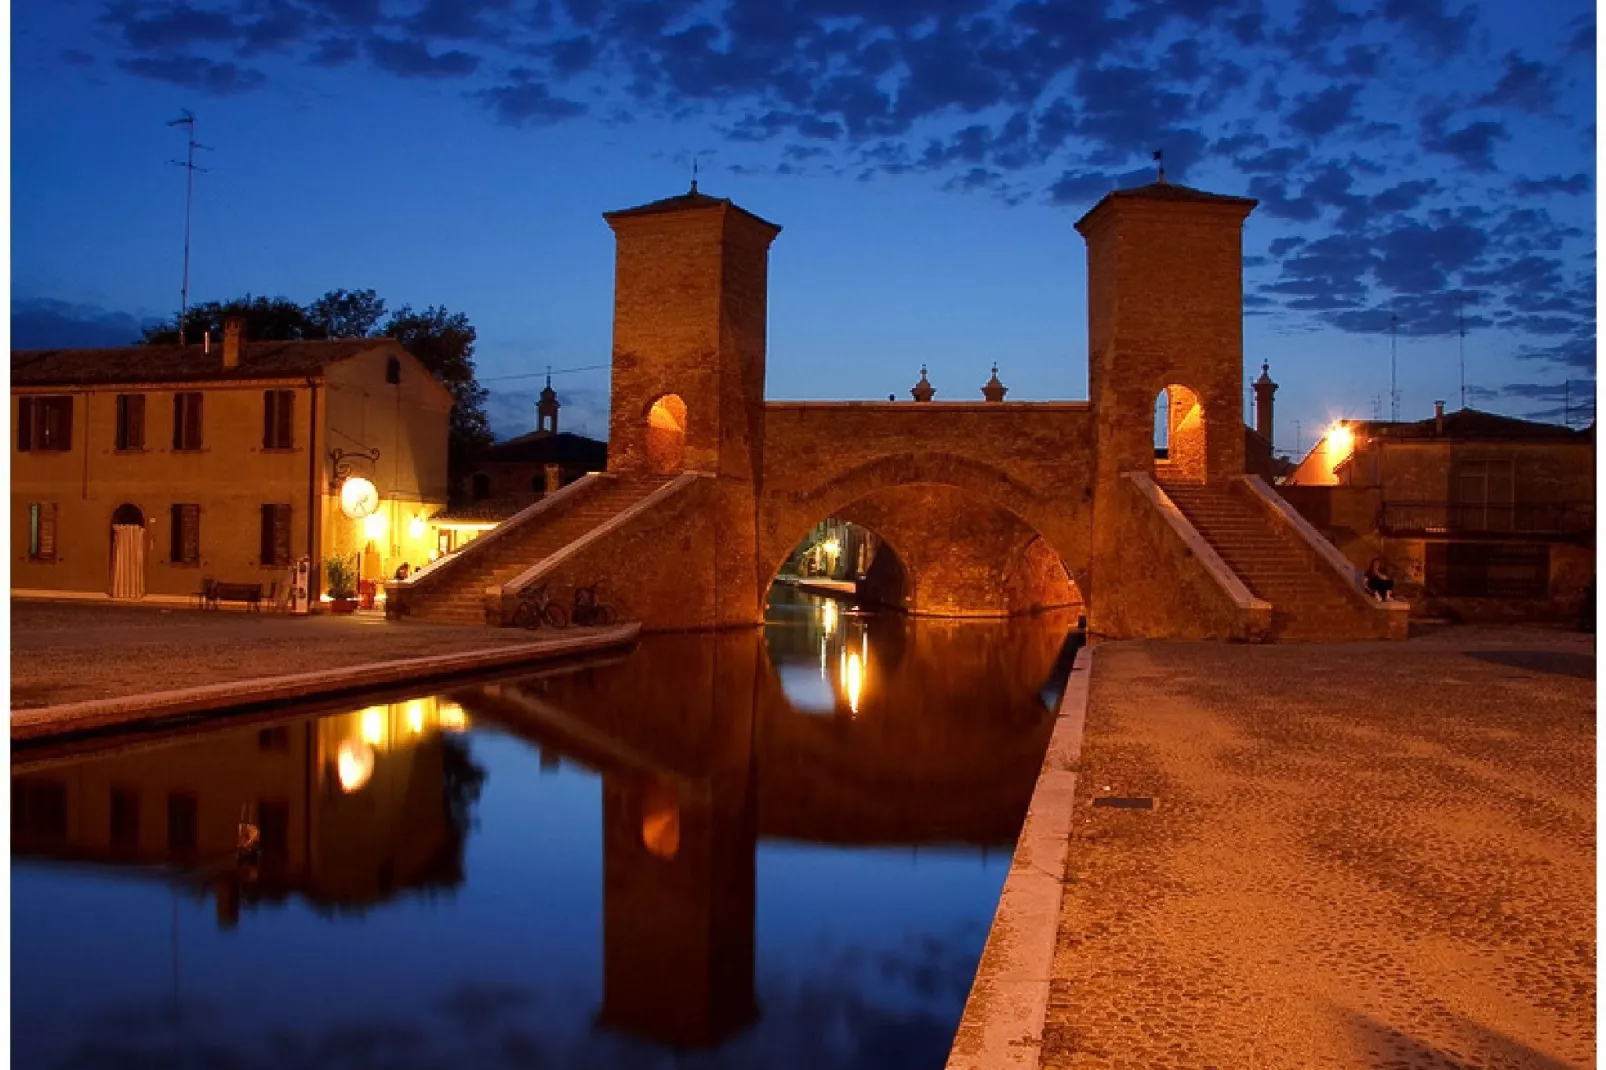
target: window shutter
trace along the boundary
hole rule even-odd
[[[128,426],[129,408],[127,395],[117,395],[116,400],[116,424],[114,440],[114,448],[120,450],[128,449]]]
[[[71,449],[73,424],[73,414],[74,406],[72,397],[70,396],[59,399],[58,406],[60,413],[60,436],[57,442],[57,448],[65,450]]]
[[[277,414],[278,424],[278,447],[286,449],[293,448],[293,427],[294,395],[293,391],[280,391]]]
[[[269,390],[263,394],[264,409],[262,444],[262,449],[271,449],[276,447],[277,443],[275,439],[276,427],[275,412],[277,396],[277,391]]]
[[[287,564],[290,560],[290,543],[291,509],[290,505],[281,505],[276,507],[274,522],[274,564]]]
[[[183,539],[182,535],[183,505],[175,504],[170,507],[170,538],[169,557],[170,563],[180,563],[184,560],[183,555]]]
[[[176,450],[185,448],[184,425],[186,407],[185,402],[186,394],[176,393],[173,397],[173,424],[172,447]]]
[[[202,409],[204,396],[199,393],[191,393],[187,415],[186,430],[189,448],[198,449],[202,447]]]
[[[274,519],[275,507],[271,505],[262,505],[261,510],[260,543],[259,552],[259,564],[272,564],[275,542],[275,524]]]
[[[199,563],[199,512],[200,508],[198,504],[181,505],[182,532],[181,559],[187,564]]]
[[[54,549],[56,533],[56,525],[57,507],[55,503],[48,503],[41,506],[39,532],[39,557],[45,559],[54,559]]]
[[[129,410],[129,441],[126,448],[135,449],[143,449],[145,445],[145,398],[143,394],[128,396]]]
[[[19,451],[29,451],[32,447],[34,398],[22,396],[19,400],[18,419],[18,434],[17,445]]]

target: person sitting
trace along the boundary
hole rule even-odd
[[[395,580],[399,581],[407,579],[410,574],[410,565],[404,561],[395,572]]]
[[[1382,558],[1374,557],[1369,564],[1365,576],[1365,584],[1368,592],[1381,601],[1392,601],[1395,582],[1389,574]]]

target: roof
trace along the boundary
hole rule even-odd
[[[209,353],[200,344],[12,351],[11,358],[11,386],[62,386],[119,383],[152,383],[276,379],[320,374],[325,367],[378,348],[401,347],[388,337],[338,340],[250,342],[243,344],[238,365],[232,369],[223,367],[223,345],[213,344]]]
[[[1213,193],[1169,182],[1156,182],[1141,186],[1114,190],[1104,195],[1076,224],[1078,229],[1107,203],[1114,201],[1138,201],[1187,202],[1241,207],[1245,209],[1252,209],[1260,203],[1255,199]]]
[[[531,493],[520,495],[489,498],[473,502],[450,506],[444,511],[433,515],[430,519],[431,523],[446,525],[454,523],[500,523],[540,500],[543,495]]]
[[[615,219],[636,217],[722,207],[727,207],[743,214],[778,233],[782,228],[738,206],[728,198],[716,198],[697,191],[695,181],[689,192],[630,208],[604,213],[604,219],[611,221]]]
[[[483,451],[480,459],[482,463],[554,463],[595,464],[599,470],[606,466],[608,451],[606,442],[567,432],[534,431],[494,445]]]
[[[1368,421],[1347,421],[1356,434],[1386,439],[1390,441],[1415,440],[1501,441],[1524,440],[1589,441],[1593,431],[1572,429],[1561,425],[1514,418],[1469,408],[1444,414],[1442,433],[1437,429],[1435,417],[1412,422]]]

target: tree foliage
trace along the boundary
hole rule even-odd
[[[406,304],[385,319],[386,302],[372,290],[335,289],[304,306],[283,297],[246,297],[220,302],[208,302],[192,306],[184,320],[186,341],[198,345],[209,330],[215,342],[221,340],[225,318],[243,317],[246,341],[288,341],[375,337],[391,337],[416,358],[450,390],[456,402],[450,419],[449,469],[456,474],[494,440],[484,409],[487,393],[476,381],[473,355],[477,334],[466,315],[433,305],[416,312]],[[146,345],[172,345],[180,340],[177,319],[147,330],[143,340]]]

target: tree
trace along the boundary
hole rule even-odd
[[[284,297],[253,297],[248,295],[224,302],[206,302],[190,307],[185,318],[186,341],[198,345],[209,330],[215,340],[221,340],[225,320],[234,316],[245,319],[245,338],[254,341],[306,340],[326,337],[321,328],[312,321],[306,309]],[[179,342],[178,325],[176,319],[144,331],[143,343],[149,345],[170,345]]]
[[[443,306],[429,306],[418,313],[405,304],[386,323],[383,334],[396,340],[416,358],[450,390],[456,402],[451,417],[448,448],[448,467],[453,474],[461,472],[494,440],[484,409],[487,391],[476,382],[473,354],[477,333],[463,313],[449,313]]]
[[[374,334],[385,313],[386,302],[371,289],[352,291],[337,289],[328,292],[307,307],[306,314],[309,321],[327,338],[335,339],[368,337]]]

